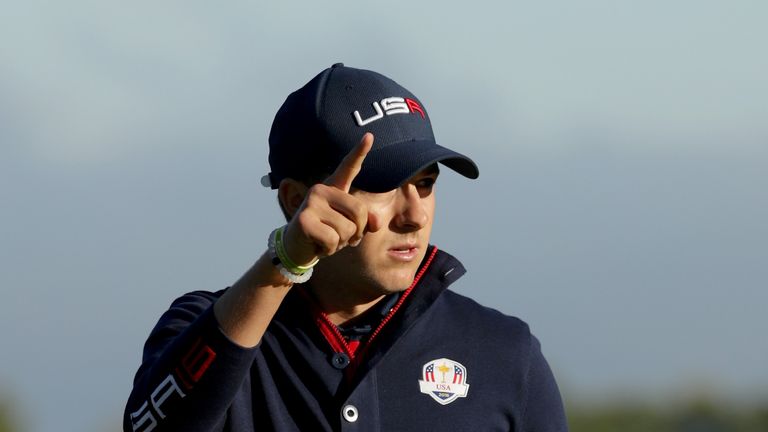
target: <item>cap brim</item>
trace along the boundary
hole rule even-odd
[[[400,143],[391,144],[381,148],[374,147],[365,158],[361,171],[353,182],[353,187],[366,191],[376,193],[389,191],[398,187],[404,182],[422,170],[437,162],[441,163],[467,178],[476,179],[479,175],[479,169],[471,159],[459,153],[441,146],[432,141],[408,141]]]

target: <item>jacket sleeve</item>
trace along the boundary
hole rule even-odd
[[[522,431],[529,432],[568,432],[568,426],[560,393],[552,372],[541,351],[540,343],[537,338],[531,335],[530,354],[530,361],[526,379],[526,392],[525,407],[523,413]]]
[[[218,296],[210,293],[196,292],[185,295],[174,301],[169,310],[163,314],[145,344],[142,363],[134,379],[134,385],[125,409],[123,424],[124,431],[154,432],[171,431],[206,431],[221,430],[226,420],[227,411],[249,372],[253,359],[258,348],[247,349],[233,343],[221,332],[213,314],[212,305]]]

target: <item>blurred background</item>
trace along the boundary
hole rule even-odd
[[[117,431],[147,333],[175,297],[190,290],[216,290],[231,284],[263,251],[268,231],[282,223],[274,193],[258,184],[268,170],[266,141],[273,115],[287,95],[334,62],[380,71],[416,93],[429,112],[439,142],[473,157],[482,170],[478,181],[468,181],[445,169],[440,179],[433,243],[461,258],[469,272],[453,289],[530,323],[561,385],[573,431],[768,431],[768,224],[768,57],[766,53],[768,3],[760,1],[634,1],[474,2],[459,7],[437,2],[129,2],[27,0],[3,3],[0,24],[0,431]]]

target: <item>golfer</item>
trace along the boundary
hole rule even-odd
[[[472,180],[480,175],[473,160],[436,143],[425,104],[405,88],[379,73],[335,64],[289,95],[275,117],[269,139],[270,171],[261,182],[275,190],[287,223],[279,227],[263,227],[263,252],[235,284],[218,292],[197,291],[180,296],[161,317],[148,338],[124,416],[125,431],[216,431],[239,432],[272,431],[567,431],[559,390],[537,342],[525,323],[449,290],[451,284],[460,284],[465,270],[458,259],[429,242],[435,211],[435,184],[444,166]],[[480,208],[472,224],[483,223]]]

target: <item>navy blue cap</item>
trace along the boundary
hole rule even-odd
[[[475,179],[480,175],[476,164],[466,156],[436,144],[427,112],[423,104],[410,92],[392,80],[376,72],[352,68],[337,63],[317,75],[303,87],[289,95],[275,116],[269,138],[271,172],[261,180],[264,185],[276,189],[284,178],[306,179],[331,174],[353,147],[359,143],[365,132],[374,134],[374,144],[352,186],[370,192],[385,192],[396,188],[409,178],[435,162],[439,162],[468,178]]]

